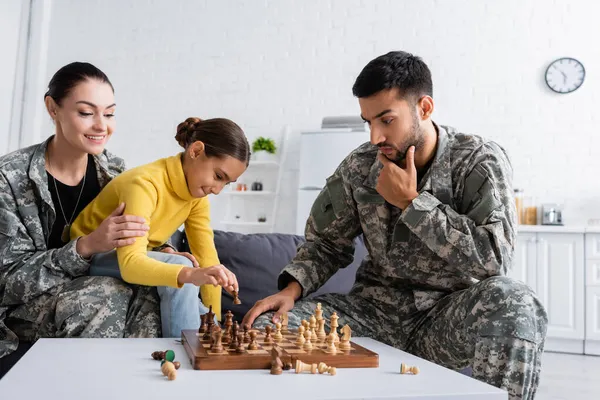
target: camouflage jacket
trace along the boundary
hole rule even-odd
[[[353,292],[390,310],[399,310],[409,302],[421,311],[431,308],[443,295],[465,288],[488,277],[506,274],[511,265],[516,237],[516,209],[513,198],[512,183],[512,166],[503,149],[497,144],[477,136],[462,134],[452,128],[435,125],[438,131],[438,142],[435,157],[429,169],[417,185],[419,194],[405,210],[401,210],[385,201],[375,189],[382,163],[377,159],[377,147],[367,143],[354,150],[339,166],[313,204],[305,229],[306,241],[299,249],[295,258],[282,272],[279,278],[280,289],[286,286],[292,276],[301,284],[304,297],[313,292],[325,283],[337,270],[351,264],[353,255],[353,238],[363,233],[368,254],[358,270]]]
[[[76,252],[76,240],[71,241],[61,248],[47,250],[47,242],[56,214],[48,186],[48,176],[45,169],[45,154],[48,141],[0,157],[0,358],[16,346],[16,337],[3,322],[13,309],[29,302],[44,293],[53,294],[61,284],[88,273],[89,263]],[[114,156],[106,150],[95,158],[99,184],[102,188],[114,177],[126,169],[123,160]]]

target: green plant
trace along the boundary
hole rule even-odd
[[[276,147],[275,142],[271,139],[262,137],[258,137],[253,143],[252,147],[252,151],[255,152],[262,150],[266,151],[269,153],[274,154],[276,151]]]

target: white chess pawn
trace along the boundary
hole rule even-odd
[[[298,329],[298,334],[297,338],[296,343],[297,346],[301,347],[305,342],[304,334],[305,330],[304,326],[300,326]]]
[[[313,347],[311,341],[312,334],[311,330],[308,330],[304,332],[305,342],[303,345],[303,350],[308,351],[308,350],[312,350]]]
[[[337,353],[337,349],[334,342],[334,336],[333,336],[330,334],[327,338],[327,347],[325,351],[330,354],[335,354]]]
[[[278,323],[275,324],[275,328],[276,330],[273,336],[274,341],[278,343],[282,341],[283,337],[281,330],[282,330],[282,324],[278,322]]]

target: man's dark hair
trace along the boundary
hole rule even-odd
[[[396,88],[398,88],[402,97],[416,100],[424,95],[432,96],[433,93],[431,73],[428,67],[420,57],[411,54],[403,51],[393,51],[378,57],[369,62],[363,69],[357,78],[352,89],[353,95],[359,98],[368,97],[382,90]]]

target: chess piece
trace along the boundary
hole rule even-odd
[[[239,331],[239,325],[237,321],[234,321],[231,331],[231,332],[230,336],[232,345],[230,345],[230,349],[235,349],[237,346],[237,339]],[[235,342],[235,345],[232,344]]]
[[[176,369],[173,363],[169,361],[167,361],[161,366],[161,370],[163,374],[163,375],[168,377],[168,380],[175,380],[176,378]]]
[[[266,325],[268,326],[265,326],[265,332],[264,343],[269,344],[273,342],[273,340],[271,336],[272,328],[270,325]]]
[[[176,370],[177,370],[180,368],[180,364],[181,365],[179,361],[174,361],[173,364]]]
[[[311,336],[311,340],[316,342],[318,340],[318,336],[316,332],[317,321],[314,315],[310,317],[310,326]]]
[[[319,342],[324,342],[327,336],[326,332],[325,331],[325,319],[320,319],[322,320],[318,320],[318,327],[317,334],[317,338]]]
[[[342,336],[341,342],[339,345],[339,349],[345,351],[350,350],[351,348],[350,342],[351,336],[351,330],[350,326],[346,323],[341,330]]]
[[[287,313],[283,313],[280,318],[281,323],[282,327],[282,333],[285,334],[289,333],[288,326],[288,315]]]
[[[207,328],[207,315],[205,314],[203,314],[200,316],[201,320],[201,324],[199,328],[198,333],[205,333]]]
[[[165,351],[156,351],[152,353],[152,358],[156,360],[165,360],[170,361],[172,362],[175,358],[175,352],[172,350],[167,350]]]
[[[295,342],[298,347],[301,347],[305,342],[304,334],[305,330],[304,326],[299,326],[298,330],[298,334],[296,342]]]
[[[235,350],[238,346],[238,334],[233,334],[233,330],[229,346],[229,349]]]
[[[244,334],[240,332],[237,336],[237,346],[235,350],[236,353],[240,354],[244,353],[245,350],[243,345],[244,341]]]
[[[223,335],[223,339],[222,339],[224,344],[229,344],[231,340],[231,336],[233,323],[233,313],[229,310],[228,310],[225,315],[225,324],[224,322],[225,331]]]
[[[409,366],[406,364],[402,363],[401,366],[400,372],[401,374],[405,374],[410,373],[416,375],[420,372],[419,368],[416,366]]]
[[[338,343],[339,341],[339,336],[337,330],[339,317],[338,317],[336,312],[333,312],[333,313],[330,318],[330,324],[331,330],[330,328],[330,333],[334,338],[334,343]]]
[[[304,332],[305,342],[302,347],[304,351],[312,350],[312,348],[313,348],[311,340],[312,334],[311,330],[307,330]]]
[[[238,296],[238,291],[233,291],[233,303],[234,305],[238,305],[242,304]]]
[[[334,337],[331,333],[327,338],[327,346],[325,351],[330,354],[336,354],[337,352],[337,347],[336,349]]]
[[[286,362],[283,366],[283,370],[291,370],[293,367],[292,363],[290,362]]]
[[[249,336],[250,334],[250,343],[248,346],[248,350],[255,350],[259,349],[259,347],[256,341],[257,333],[257,332],[253,330],[254,331],[250,331]]]
[[[281,350],[278,345],[274,345],[271,351],[271,358],[272,356],[271,364],[271,368],[270,373],[274,375],[278,375],[282,374],[283,368],[283,364],[280,357],[281,357]]]
[[[298,360],[296,361],[295,370],[296,374],[298,374],[302,372],[311,372],[311,374],[316,374],[317,372],[317,364],[315,363],[311,364],[303,363],[302,361]]]
[[[247,326],[244,326],[243,330],[244,334],[243,343],[248,344],[246,343],[250,343],[249,330]]]
[[[212,333],[213,342],[211,346],[210,351],[216,353],[220,353],[224,352],[224,349],[222,343],[222,338],[223,332],[219,327],[215,327],[213,334]]]
[[[215,324],[214,318],[215,314],[212,311],[212,304],[211,306],[210,304],[208,313],[204,315],[206,315],[206,324],[207,322],[206,330],[202,338],[204,340],[210,340],[212,337],[212,331]]]
[[[320,362],[318,365],[318,372],[321,374],[328,373],[333,376],[334,375],[336,375],[337,369],[334,367],[327,366],[324,362]]]
[[[278,343],[282,341],[283,340],[283,336],[281,332],[282,328],[282,324],[278,322],[278,323],[275,324],[275,333],[273,336],[274,341]]]
[[[322,313],[321,303],[317,303],[317,306],[315,310],[315,314],[317,322],[317,323],[321,320],[323,320]]]

